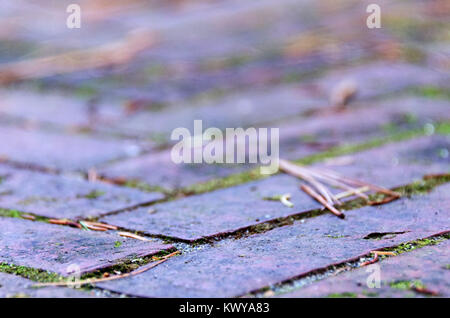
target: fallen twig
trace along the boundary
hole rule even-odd
[[[436,296],[440,295],[439,294],[439,292],[428,289],[424,287],[416,286],[412,286],[411,289],[416,292],[427,295]]]
[[[397,255],[393,252],[381,251],[372,251],[372,253],[377,254],[383,256],[394,256]]]
[[[94,279],[88,279],[80,281],[52,282],[54,283],[39,283],[32,286],[33,287],[38,287],[59,286],[80,286],[88,284],[93,284],[108,281],[124,278],[131,276],[137,275],[149,270],[149,269],[153,268],[166,261],[171,257],[175,255],[180,253],[180,251],[177,251],[165,256],[160,260],[148,264],[132,272],[118,275]]]
[[[132,233],[126,232],[118,232],[118,234],[119,236],[131,238],[143,241],[148,241],[150,240],[146,238]]]
[[[342,218],[343,213],[334,207],[341,204],[340,199],[355,195],[365,200],[369,205],[376,205],[390,202],[400,197],[400,194],[390,190],[361,181],[342,176],[332,171],[317,168],[307,167],[292,163],[286,160],[279,159],[279,167],[281,171],[302,179],[312,186],[301,187],[305,192],[314,198],[331,211]],[[364,193],[371,190],[388,195],[388,197],[381,201],[370,201],[369,196]],[[346,190],[335,195],[329,190],[327,186],[331,186],[339,188]]]
[[[380,205],[385,204],[398,199],[400,197],[398,196],[389,196],[379,201],[369,201],[368,204],[373,206],[378,205]]]
[[[93,225],[86,221],[79,221],[80,224],[86,229],[97,231],[107,231],[108,229],[104,227],[101,227]]]
[[[119,228],[116,226],[103,223],[88,221],[82,221],[86,224],[90,226],[98,227],[100,228],[104,228],[108,230],[116,230]]]
[[[325,206],[328,210],[340,218],[345,218],[345,215],[327,202],[324,198],[314,191],[313,189],[306,185],[301,185],[300,188],[309,195],[315,199],[320,203]]]
[[[355,195],[360,194],[364,192],[367,192],[371,189],[367,186],[366,186],[351,190],[350,190],[336,194],[335,196],[337,199],[341,199]]]
[[[368,261],[364,262],[360,265],[361,267],[369,265],[374,263],[378,261],[379,257],[378,259],[378,253],[374,253],[374,255],[375,255],[373,259]]]
[[[75,222],[65,219],[49,219],[48,222],[52,224],[62,225],[66,225],[74,227],[81,229],[82,226],[79,224]]]

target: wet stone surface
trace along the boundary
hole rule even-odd
[[[52,287],[38,288],[31,287],[36,283],[24,278],[10,274],[0,273],[0,298],[68,298],[83,298],[98,297],[94,291],[81,291],[71,288]]]
[[[172,248],[171,246],[152,242],[145,242],[100,232],[89,231],[89,232],[64,226],[53,225],[41,222],[35,222],[13,218],[0,218],[0,261],[16,265],[37,268],[57,273],[64,276],[70,275],[73,267],[78,266],[81,274],[112,266],[123,261],[155,254],[161,251]],[[115,242],[121,242],[120,246]]]
[[[148,208],[143,208],[102,218],[106,222],[126,228],[139,230],[151,234],[160,234],[187,240],[193,240],[235,231],[251,225],[285,216],[296,214],[321,207],[320,205],[299,189],[301,182],[296,178],[285,175],[277,175],[264,180],[249,183],[156,205],[151,208],[156,211],[150,214]],[[440,136],[422,138],[405,142],[391,144],[386,146],[342,158],[337,158],[327,164],[319,164],[318,166],[336,171],[348,176],[386,187],[393,187],[409,184],[429,173],[448,173],[448,158],[441,159],[439,149],[448,148],[448,137]],[[268,201],[263,199],[282,195],[287,193],[291,194],[294,207],[290,208],[285,206],[280,201]],[[430,161],[420,161],[425,155]],[[413,163],[409,157],[417,158]],[[435,157],[430,159],[429,152]]]
[[[413,286],[423,287],[441,297],[449,297],[450,283],[449,263],[450,259],[450,243],[448,240],[435,246],[428,246],[417,250],[384,260],[373,265],[342,274],[336,277],[332,277],[286,294],[281,294],[280,297],[343,297],[347,296],[356,297],[424,297],[428,295],[414,290]],[[369,288],[367,282],[369,276],[379,270],[380,276],[380,280],[379,287]],[[371,285],[375,282],[369,279]]]
[[[98,182],[90,182],[69,177],[51,175],[35,172],[13,169],[0,165],[0,208],[17,210],[51,218],[67,218],[71,219],[93,217],[157,200],[161,199],[165,196],[158,192],[143,192],[133,189],[120,187]]]
[[[162,297],[229,297],[243,295],[250,292],[309,272],[313,270],[355,259],[376,249],[398,245],[400,243],[430,236],[450,229],[449,212],[447,208],[450,202],[447,194],[450,188],[446,185],[437,188],[429,195],[400,200],[378,207],[369,207],[348,211],[346,220],[341,220],[330,214],[320,216],[275,229],[262,234],[255,234],[246,238],[222,240],[211,247],[207,247],[187,254],[175,257],[148,272],[118,281],[107,282],[99,284],[102,288],[139,296]],[[370,234],[376,232],[402,232],[406,233],[377,240],[364,238]]]

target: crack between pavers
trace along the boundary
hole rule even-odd
[[[348,271],[340,269],[351,263],[358,263],[362,257],[367,258],[371,253],[366,253],[345,261],[307,272],[273,285],[276,287],[292,284],[296,280],[303,279],[327,272],[331,269],[333,269],[332,273],[336,273],[336,271]],[[132,259],[125,259],[114,265],[97,270],[91,272],[83,275],[83,278],[90,277],[100,277],[106,272],[113,271],[119,268],[121,269],[126,268],[126,271],[132,271],[129,267],[130,265],[135,264]],[[428,184],[422,185],[425,188],[416,193],[409,193],[409,196],[422,194],[425,190],[427,192],[440,185],[445,183],[450,182],[450,174],[445,174],[447,175],[429,178],[423,177],[426,182],[428,179]],[[174,247],[172,250],[162,251],[154,255],[140,258],[140,262],[137,266],[137,268],[146,264],[153,260],[155,256],[163,255],[173,250],[180,251],[184,254],[180,249]],[[275,228],[291,224],[297,220],[293,219],[288,223],[275,226],[269,229],[262,231],[250,233],[248,229],[244,231],[248,233],[241,233],[242,235],[234,236],[234,238],[241,238],[255,234],[269,231]],[[269,287],[264,287],[238,297],[255,296],[267,291]],[[423,239],[422,239],[376,249],[379,250],[395,249],[395,248],[406,244],[410,244]],[[426,238],[431,238],[439,236],[443,236],[447,239],[450,238],[448,234],[450,231],[446,231],[429,236]],[[188,242],[190,246],[201,243],[212,244],[214,243],[209,240],[207,241],[193,241]],[[407,193],[412,190],[414,190],[414,183],[401,188]],[[52,277],[50,272],[29,267],[19,266],[22,268],[27,268],[33,270],[37,270],[44,273],[48,273],[46,277]],[[317,212],[328,213],[325,211],[314,210],[305,212],[301,214],[307,214],[315,211]],[[230,233],[227,237],[231,237],[234,235],[240,233]],[[214,238],[213,241],[217,241],[225,237]],[[165,237],[169,242],[172,238]],[[174,242],[182,242],[183,240],[177,240]],[[29,278],[25,274],[21,277]],[[358,201],[358,199],[350,201],[351,202]],[[322,279],[332,275],[328,275],[320,279]],[[2,270],[0,267],[0,271],[5,272],[9,272]],[[291,217],[283,218],[284,219],[292,218]],[[358,206],[353,208],[360,208]],[[56,279],[54,276],[52,280]],[[5,263],[0,264],[4,265]]]
[[[164,240],[165,243],[185,243],[196,246],[204,244],[213,245],[217,242],[223,239],[230,238],[238,239],[250,236],[256,234],[264,233],[277,228],[293,224],[296,221],[307,219],[329,213],[327,209],[313,209],[300,212],[287,216],[265,221],[255,224],[247,226],[234,230],[196,239],[184,239],[167,235],[157,234],[120,227],[119,229],[136,233],[140,235]],[[392,190],[401,194],[402,196],[400,199],[429,193],[436,187],[450,182],[450,174],[444,174],[440,175],[425,175],[421,181],[417,181],[406,185],[393,188]],[[342,203],[341,210],[348,211],[358,209],[369,205],[366,201],[360,198],[356,198]],[[387,195],[380,193],[376,193],[370,196],[371,200],[377,202],[378,200],[382,201]]]
[[[160,260],[171,253],[180,251],[174,247],[170,249],[160,251],[151,255],[141,257],[133,259],[134,258],[125,258],[118,260],[116,264],[110,265],[99,269],[88,271],[79,277],[80,282],[81,281],[92,278],[103,278],[105,273],[116,272],[120,272],[121,274],[128,273],[138,269],[143,266]],[[54,272],[37,268],[5,262],[0,262],[0,273],[5,273],[14,275],[25,278],[38,283],[51,283],[62,282],[73,279],[69,276],[65,277]],[[87,288],[87,290],[100,289],[90,284],[86,284],[81,289]],[[121,293],[112,292],[118,294],[123,294]]]
[[[334,264],[312,270],[295,276],[272,285],[263,287],[246,293],[236,297],[241,298],[256,297],[260,298],[276,296],[281,296],[290,292],[300,290],[305,287],[328,278],[335,277],[343,273],[353,271],[365,266],[364,263],[368,260],[373,262],[374,259],[372,251]],[[406,245],[413,246],[410,250],[397,253],[393,256],[378,256],[378,262],[381,262],[385,259],[399,256],[405,252],[407,253],[417,249],[432,245],[437,245],[450,238],[450,229],[425,237],[390,246],[383,247],[374,249],[377,251],[395,251]],[[421,242],[428,242],[422,245]]]
[[[328,210],[319,208],[300,212],[287,216],[269,220],[247,226],[234,230],[196,239],[185,239],[167,235],[150,233],[118,226],[118,231],[124,231],[131,232],[146,237],[160,239],[165,243],[185,243],[193,246],[204,245],[202,244],[212,245],[221,240],[228,238],[241,239],[256,234],[264,233],[274,229],[293,224],[296,221],[307,219],[329,213]],[[393,188],[392,190],[402,195],[399,199],[426,194],[433,190],[436,187],[450,182],[450,172],[449,174],[429,175],[423,176],[422,180],[411,183],[406,185]],[[43,217],[32,213],[28,213],[15,210],[5,209],[0,209],[0,216],[9,217],[16,217],[26,219],[22,216],[31,215],[37,219],[27,221],[38,221],[48,223],[51,218]],[[365,199],[358,198],[343,202],[341,209],[347,211],[358,209],[369,205]],[[368,197],[373,201],[383,200],[387,195],[382,193],[376,193]],[[79,221],[93,220],[88,217]],[[62,224],[53,224],[57,226]],[[66,224],[65,226],[70,226],[70,224]],[[132,213],[132,210],[127,212]]]

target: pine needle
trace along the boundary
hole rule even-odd
[[[124,278],[140,274],[153,268],[166,261],[171,257],[175,255],[180,253],[180,251],[177,251],[165,256],[160,260],[148,264],[132,272],[118,275],[94,279],[88,279],[80,281],[53,282],[51,283],[39,283],[32,286],[33,287],[37,287],[60,286],[80,286],[88,284],[93,284],[108,281]]]
[[[367,183],[362,181],[342,176],[335,172],[329,170],[307,167],[290,162],[286,160],[280,159],[279,164],[280,170],[303,180],[310,185],[302,185],[301,189],[310,196],[320,203],[334,214],[342,218],[345,215],[335,207],[341,205],[340,199],[356,196],[366,200],[369,205],[376,205],[390,202],[400,197],[400,194],[385,188]],[[388,196],[381,201],[371,201],[365,193],[371,190]],[[346,190],[337,194],[333,194],[329,186]]]

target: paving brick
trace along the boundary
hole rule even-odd
[[[444,86],[449,80],[449,75],[445,72],[411,64],[399,63],[390,63],[384,62],[377,62],[339,70],[334,70],[321,78],[312,85],[317,91],[319,95],[330,96],[332,91],[337,84],[342,81],[351,80],[356,84],[357,90],[357,99],[368,99],[400,91],[409,87],[429,85],[440,85]],[[311,85],[305,84],[307,89],[311,89]]]
[[[89,182],[65,176],[59,176],[13,169],[0,165],[0,208],[9,209],[14,209],[47,217],[56,218],[69,218],[73,219],[98,216],[107,213],[162,199],[164,195],[158,192],[145,193],[134,189],[115,186],[98,182]]]
[[[401,289],[392,287],[390,285],[404,281],[411,282],[419,282],[425,285],[428,290],[437,292],[439,297],[449,297],[450,289],[450,274],[448,269],[450,257],[450,243],[447,241],[441,243],[436,246],[429,246],[395,257],[384,260],[375,265],[354,270],[340,275],[336,277],[332,277],[297,290],[279,295],[282,297],[325,297],[331,295],[341,295],[348,293],[360,297],[415,297],[423,295],[407,288]],[[377,270],[376,266],[379,266],[380,279],[380,288],[369,288],[367,284],[369,276]],[[369,283],[374,283],[370,278]]]
[[[309,92],[301,92],[296,85],[286,85],[278,87],[262,89],[253,89],[240,93],[227,96],[218,100],[214,100],[194,107],[188,104],[180,105],[160,111],[149,112],[141,112],[104,129],[119,130],[124,133],[140,136],[154,134],[162,135],[168,140],[173,129],[180,127],[193,129],[194,120],[202,120],[204,129],[211,127],[222,129],[233,127],[247,127],[300,114],[304,112],[326,106],[326,99],[311,98]],[[277,111],[273,112],[276,104]]]
[[[46,132],[35,130],[29,130],[17,127],[0,127],[0,133],[5,141],[0,144],[0,157],[16,163],[27,164],[34,166],[56,170],[78,170],[87,171],[88,169],[110,161],[135,156],[142,152],[144,148],[150,146],[129,140],[127,141],[101,138],[85,135],[78,135],[67,133]]]
[[[438,173],[448,173],[450,160],[448,153],[450,142],[450,136],[441,136],[437,135],[435,136],[418,138],[407,141],[389,144],[385,146],[347,156],[343,159],[329,160],[324,164],[316,165],[336,172],[345,175],[389,188],[407,184],[420,179],[424,175]]]
[[[89,127],[94,122],[108,122],[119,118],[122,113],[121,107],[116,103],[110,103],[106,106],[105,104],[94,103],[85,98],[75,98],[68,94],[39,92],[29,89],[4,89],[0,91],[0,96],[2,103],[0,106],[0,118],[25,120],[27,123],[34,124],[40,123],[50,125],[55,125],[63,127],[72,128]]]
[[[39,222],[34,222],[13,218],[0,218],[0,262],[46,270],[66,276],[71,274],[69,266],[78,265],[81,273],[90,272],[117,264],[124,260],[147,256],[171,248],[171,246],[153,242],[145,242],[132,239],[128,239],[105,233],[91,231],[89,232],[73,228]],[[122,242],[120,246],[115,245],[117,241]]]
[[[247,238],[222,240],[214,245],[202,248],[171,259],[148,272],[130,278],[98,284],[100,287],[137,296],[154,297],[230,297],[237,296],[308,273],[313,270],[359,258],[372,250],[396,245],[401,243],[450,230],[449,212],[447,208],[450,203],[448,193],[450,186],[446,185],[438,188],[428,195],[399,200],[386,205],[376,207],[370,206],[348,212],[346,220],[340,220],[329,214],[307,219],[302,223],[298,221],[291,225],[277,228],[262,234],[255,234]],[[378,240],[364,239],[369,233],[410,231],[403,234]],[[338,234],[342,238],[332,238]]]
[[[391,98],[374,102],[358,102],[350,105],[345,111],[307,118],[298,118],[282,123],[280,129],[280,154],[284,157],[292,159],[298,159],[304,156],[313,154],[332,147],[364,142],[371,139],[387,137],[391,134],[409,130],[420,130],[427,124],[432,124],[449,118],[447,109],[450,105],[450,101],[415,97],[402,96],[397,98]]]
[[[97,297],[94,291],[81,291],[71,288],[46,287],[44,288],[33,288],[34,282],[18,276],[2,273],[0,273],[0,298],[28,297],[39,298],[84,298]]]
[[[424,128],[424,124],[428,124],[447,118],[447,110],[450,105],[449,101],[409,97],[402,97],[381,102],[361,105],[353,105],[348,111],[309,118],[294,119],[280,124],[280,154],[283,158],[297,159],[323,151],[333,147],[362,142],[375,138],[385,137],[394,132]],[[151,153],[107,165],[98,169],[101,174],[110,178],[123,178],[129,180],[138,180],[151,185],[157,185],[169,189],[176,189],[250,169],[252,165],[237,164],[233,165],[185,164],[174,164],[171,159],[170,150],[157,153]]]
[[[284,175],[277,175],[261,181],[252,182],[238,186],[155,205],[156,213],[148,214],[148,208],[141,208],[125,213],[105,217],[102,220],[112,224],[153,234],[161,234],[188,240],[193,240],[235,231],[239,229],[265,221],[302,212],[321,207],[318,203],[313,200],[299,189],[300,181],[293,177]],[[353,177],[386,187],[392,187],[408,184],[428,173],[444,173],[448,171],[448,158],[440,158],[440,149],[448,149],[448,137],[440,136],[421,138],[405,142],[392,144],[346,157],[344,161],[337,159],[324,167],[342,173],[347,176]],[[262,198],[280,195],[290,193],[294,204],[293,208],[285,207],[279,202],[267,201]],[[320,165],[323,169],[325,164]]]
[[[106,217],[101,220],[114,224],[119,224],[124,227],[144,231],[151,234],[162,234],[187,240],[193,240],[234,231],[244,227],[305,210],[319,207],[314,201],[308,200],[306,196],[300,195],[294,195],[292,201],[295,207],[291,208],[285,206],[280,202],[264,200],[264,199],[288,193],[297,194],[300,182],[291,176],[280,175],[258,182],[253,182],[243,185],[229,188],[153,206],[156,212],[149,215],[148,208],[137,209],[127,213]]]
[[[98,169],[99,174],[107,178],[116,178],[128,180],[137,180],[153,186],[157,185],[166,189],[175,190],[191,185],[207,181],[212,179],[224,177],[231,174],[242,172],[249,169],[250,164],[174,164],[171,158],[171,150],[156,153],[146,154],[138,157],[120,161],[109,165],[106,165]]]

